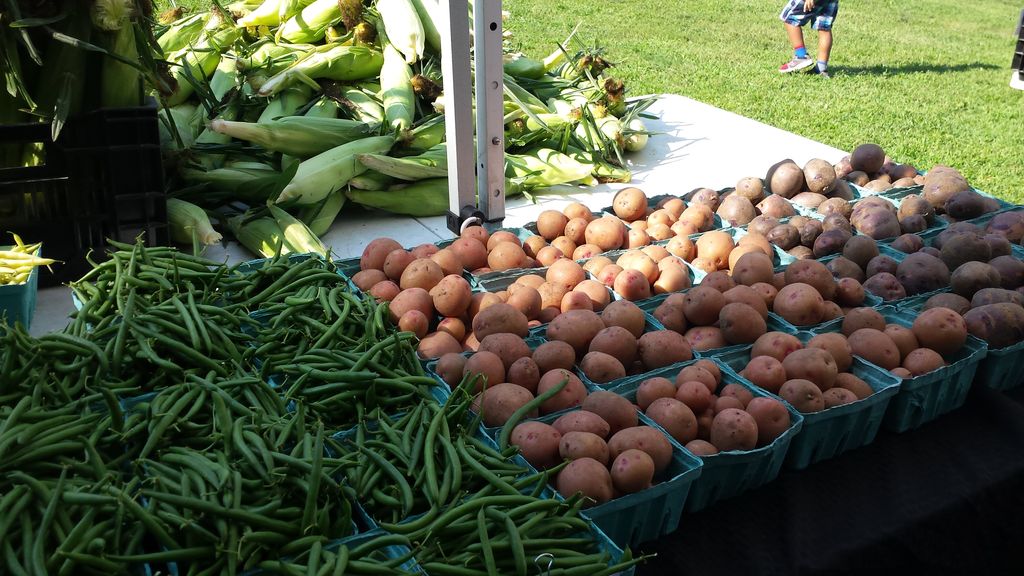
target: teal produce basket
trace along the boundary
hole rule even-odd
[[[850,372],[868,384],[874,392],[871,396],[851,403],[812,413],[803,413],[804,422],[800,433],[794,438],[787,454],[785,463],[788,468],[803,469],[815,463],[835,457],[847,451],[871,444],[882,424],[887,407],[898,391],[901,382],[899,378],[859,358],[855,358]],[[715,358],[738,374],[750,359],[750,347],[744,349],[727,352]],[[804,332],[796,335],[803,341],[809,340],[812,334]]]
[[[772,481],[778,476],[792,441],[803,426],[803,416],[787,404],[791,420],[790,428],[768,445],[748,451],[729,451],[699,458],[703,463],[701,474],[695,481],[685,502],[684,511],[693,512],[704,509],[721,500],[733,497]],[[680,370],[696,362],[694,361],[680,363],[644,374],[610,390],[628,398],[635,398],[636,389],[643,380],[653,377],[664,377],[674,381]],[[778,397],[751,385],[737,375],[726,365],[713,358],[720,367],[722,374],[721,386],[731,383],[737,383],[751,391],[754,395],[779,399]]]
[[[33,268],[27,281],[20,284],[0,285],[0,322],[5,322],[10,325],[20,322],[26,329],[30,328],[36,306],[38,288],[39,266]],[[8,248],[3,246],[0,250]]]

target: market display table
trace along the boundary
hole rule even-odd
[[[784,471],[774,482],[695,514],[684,515],[676,532],[641,547],[643,551],[659,554],[637,574],[753,575],[758,574],[944,574],[1021,574],[1024,569],[1020,548],[1024,541],[1024,389],[1003,393],[975,386],[964,407],[914,431],[900,434],[881,431],[873,444],[800,471]]]

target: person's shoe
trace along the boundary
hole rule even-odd
[[[827,79],[831,77],[827,70],[822,71],[820,70],[816,70],[816,74],[820,77],[826,79]]]
[[[816,65],[815,59],[807,58],[793,58],[792,60],[780,66],[779,71],[781,73],[788,73],[800,71]]]

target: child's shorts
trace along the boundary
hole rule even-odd
[[[817,30],[831,30],[833,22],[838,12],[838,0],[820,0],[810,12],[804,10],[804,0],[788,0],[779,17],[782,21],[795,26],[801,27],[808,23],[813,18],[813,28]]]

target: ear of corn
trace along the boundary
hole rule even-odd
[[[388,190],[369,190],[349,189],[346,194],[351,201],[364,206],[404,215],[423,217],[444,214],[448,208],[448,178],[437,178],[418,181],[402,187],[394,187]]]
[[[283,91],[270,101],[258,118],[257,122],[262,123],[270,122],[285,117],[289,117],[293,115],[307,103],[312,91],[310,87],[304,84],[298,84]]]
[[[341,22],[342,16],[337,0],[315,0],[294,16],[286,21],[278,30],[278,36],[286,41],[306,43],[314,42],[324,38],[327,28]]]
[[[218,133],[259,145],[268,150],[305,158],[311,157],[346,143],[365,138],[377,132],[375,126],[352,120],[332,118],[325,118],[308,116],[286,116],[274,121],[256,123],[234,122],[216,120],[211,123],[211,128]]]
[[[328,251],[319,239],[304,223],[276,205],[267,203],[272,216],[280,228],[288,244],[300,253],[315,253],[327,256]]]
[[[237,20],[237,26],[242,27],[275,26],[281,23],[280,16],[281,5],[285,3],[281,0],[264,0],[264,2],[258,7]]]
[[[138,56],[131,3],[121,0],[104,3],[98,2],[93,4],[93,20],[99,30],[93,32],[98,36],[97,43],[109,52],[122,56],[130,60],[137,60]],[[108,107],[127,107],[140,105],[142,100],[142,76],[139,70],[111,57],[107,57],[102,59],[101,75],[101,105]]]
[[[377,136],[351,142],[329,150],[302,162],[291,182],[285,187],[276,201],[278,203],[293,202],[297,205],[304,206],[315,204],[323,199],[332,192],[344,186],[350,178],[363,172],[367,168],[357,161],[357,155],[363,153],[385,153],[394,145],[394,138],[387,136]]]
[[[197,41],[205,26],[207,17],[205,13],[197,13],[174,22],[156,39],[164,54],[174,52],[193,44]]]
[[[211,126],[206,127],[195,140],[195,144],[230,144],[231,137],[220,133],[213,129],[213,123],[218,122],[232,121],[238,115],[238,107],[235,105],[228,105],[216,119],[211,122]],[[203,153],[201,157],[200,164],[207,169],[217,168],[222,167],[225,155],[221,153]]]
[[[270,75],[276,74],[287,68],[310,52],[314,50],[314,46],[307,44],[280,44],[269,41],[261,44],[247,57],[236,60],[238,68],[243,71],[251,72],[258,69]]]
[[[272,77],[259,88],[260,95],[269,96],[298,81],[301,76],[316,80],[326,79],[344,81],[354,81],[373,77],[381,72],[384,59],[381,53],[367,46],[357,46],[335,45],[326,50],[313,52]]]
[[[516,78],[524,78],[534,80],[538,79],[545,74],[544,63],[527,57],[522,54],[517,53],[506,57],[506,60],[503,65],[504,72]]]
[[[400,180],[413,181],[431,178],[446,178],[448,174],[446,148],[443,144],[419,156],[399,158],[376,154],[359,154],[359,161],[368,168]]]
[[[179,243],[196,245],[197,243],[206,246],[218,243],[222,240],[222,236],[214,230],[205,211],[197,205],[181,200],[172,198],[167,200],[167,210],[169,231],[172,240]]]
[[[443,115],[438,115],[416,127],[406,133],[402,143],[403,147],[412,150],[426,151],[436,146],[442,142],[445,137],[445,124]]]
[[[376,7],[382,18],[386,35],[389,43],[402,53],[404,60],[407,64],[415,64],[423,54],[425,41],[425,32],[416,9],[411,0],[377,0]]]
[[[167,104],[171,106],[184,102],[194,91],[190,76],[196,80],[203,79],[213,74],[220,61],[220,53],[232,42],[238,37],[239,31],[233,28],[224,28],[216,30],[206,30],[194,48],[186,47],[170,55],[168,60],[179,65],[171,67],[171,76],[177,83],[177,87],[174,93],[167,97]]]
[[[367,170],[361,174],[352,178],[349,182],[349,186],[355,188],[363,190],[385,190],[395,183],[395,179],[374,170]]]
[[[299,214],[299,219],[306,223],[311,232],[317,236],[321,236],[327,233],[347,199],[342,189],[331,193],[322,203],[302,209]]]
[[[384,113],[387,124],[392,130],[399,132],[405,131],[411,126],[415,109],[414,94],[411,82],[412,73],[410,67],[396,48],[389,44],[384,49],[384,62],[380,72],[382,98],[384,106]]]
[[[357,120],[367,123],[383,123],[384,119],[384,109],[380,102],[375,98],[358,89],[349,89],[343,95],[347,104],[344,110],[352,117]]]
[[[521,178],[524,185],[537,187],[550,186],[572,182],[589,177],[593,169],[593,164],[584,164],[554,150],[546,148],[540,148],[529,154],[518,155],[514,154],[506,154],[506,176]]]
[[[161,146],[167,148],[178,148],[180,143],[181,149],[188,148],[193,144],[197,134],[192,130],[191,119],[198,108],[192,104],[180,104],[175,106],[159,109],[158,114]]]
[[[236,239],[251,252],[270,258],[280,254],[289,254],[297,251],[285,241],[284,234],[281,228],[273,218],[264,217],[244,222],[244,215],[239,215],[228,219],[228,225]]]
[[[305,116],[312,118],[322,118],[335,119],[339,117],[340,105],[331,98],[321,97],[306,111]]]
[[[442,7],[438,4],[437,0],[411,0],[414,6],[424,31],[424,37],[426,45],[439,54],[442,48],[441,39],[438,24],[442,18],[447,18],[447,15],[441,13]]]
[[[237,70],[236,61],[232,58],[226,56],[221,58],[210,80],[209,85],[210,91],[218,102],[222,101],[227,93],[237,86]]]

